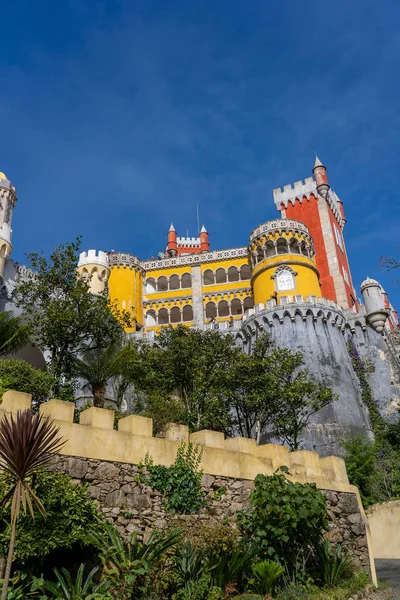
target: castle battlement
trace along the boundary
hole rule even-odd
[[[304,182],[301,180],[297,181],[292,184],[284,185],[283,190],[279,187],[274,189],[273,192],[274,202],[279,211],[283,205],[287,208],[289,201],[294,205],[297,198],[301,203],[304,196],[309,199],[311,193],[317,196],[316,182],[312,176],[308,178],[305,178]]]
[[[78,264],[78,268],[87,265],[97,265],[109,268],[108,254],[103,251],[97,251],[92,249],[85,252],[81,252],[79,258]]]
[[[215,431],[205,430],[190,434],[187,426],[172,424],[168,427],[165,438],[152,437],[152,419],[134,415],[127,416],[119,420],[118,431],[113,429],[114,414],[111,410],[92,407],[81,412],[79,423],[73,423],[74,403],[58,400],[52,400],[41,405],[40,413],[53,419],[65,442],[60,454],[102,460],[132,464],[138,464],[149,451],[156,464],[170,465],[174,462],[179,443],[191,441],[204,447],[201,466],[206,474],[252,480],[260,473],[269,475],[282,465],[288,466],[294,480],[302,482],[315,482],[319,488],[356,493],[356,488],[349,485],[344,461],[340,458],[333,456],[322,458],[316,452],[304,451],[289,452],[286,447],[275,444],[256,445],[256,440],[240,437],[225,439],[223,434]],[[0,420],[7,414],[16,414],[18,410],[29,410],[31,406],[31,395],[8,390],[3,395],[3,400],[0,406]]]
[[[177,242],[178,246],[199,246],[201,242],[199,237],[177,237]]]

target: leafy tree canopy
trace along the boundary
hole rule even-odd
[[[106,347],[120,339],[123,331],[122,324],[130,325],[130,315],[125,311],[119,311],[116,305],[108,302],[107,293],[95,296],[90,293],[88,278],[77,277],[77,268],[81,239],[77,238],[75,242],[60,245],[47,257],[39,253],[28,253],[27,258],[32,274],[18,281],[15,290],[17,304],[31,318],[34,325],[32,333],[34,344],[50,354],[50,362],[49,366],[57,381],[71,376],[73,357],[80,354],[88,345],[92,348]],[[54,391],[59,393],[60,383]]]
[[[31,394],[33,403],[36,405],[46,401],[49,397],[51,388],[53,383],[53,379],[49,373],[35,368],[25,361],[20,359],[9,358],[0,360],[0,378],[6,385],[7,389],[10,389]]]

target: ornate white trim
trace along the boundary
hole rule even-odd
[[[244,258],[248,257],[247,247],[242,247],[240,248],[236,248],[188,255],[186,256],[178,256],[166,259],[142,262],[141,265],[145,271],[156,270],[178,266],[194,265],[243,257]]]
[[[260,225],[251,232],[249,239],[249,244],[263,234],[278,231],[293,232],[300,232],[305,234],[309,237],[311,242],[311,237],[308,228],[301,222],[295,220],[289,219],[279,219],[275,220],[269,221]]]

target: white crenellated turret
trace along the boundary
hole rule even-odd
[[[88,250],[90,251],[80,253],[78,265],[78,273],[85,277],[90,278],[90,289],[93,294],[98,295],[105,291],[107,282],[110,274],[110,269],[108,255],[106,252],[93,250]]]
[[[389,315],[389,311],[385,308],[385,304],[381,286],[376,280],[375,280],[368,277],[361,285],[361,290],[366,310],[366,319],[370,326],[380,334],[384,329],[386,321]]]
[[[4,265],[10,254],[12,247],[11,240],[12,234],[11,223],[14,206],[17,200],[16,189],[11,182],[3,172],[0,172],[0,276],[3,276]]]

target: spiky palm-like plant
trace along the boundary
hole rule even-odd
[[[28,343],[30,336],[30,326],[28,323],[24,323],[20,317],[13,314],[12,311],[4,311],[0,313],[0,355],[2,356],[13,353],[20,349]]]
[[[1,597],[1,600],[7,599],[7,592],[10,576],[16,536],[17,521],[22,508],[26,514],[27,508],[34,519],[34,511],[33,506],[35,505],[41,514],[45,515],[43,504],[33,491],[31,481],[37,470],[46,466],[54,453],[58,452],[64,443],[59,435],[59,430],[48,417],[40,415],[33,415],[30,410],[17,412],[16,418],[5,416],[0,424],[0,466],[9,476],[12,483],[11,488],[0,503],[0,511],[11,498],[11,535]]]
[[[86,380],[90,386],[93,396],[93,405],[100,408],[104,408],[106,385],[110,378],[119,374],[121,369],[121,350],[118,344],[113,344],[105,348],[88,348],[82,352],[81,358],[75,358],[73,365],[74,374]]]

